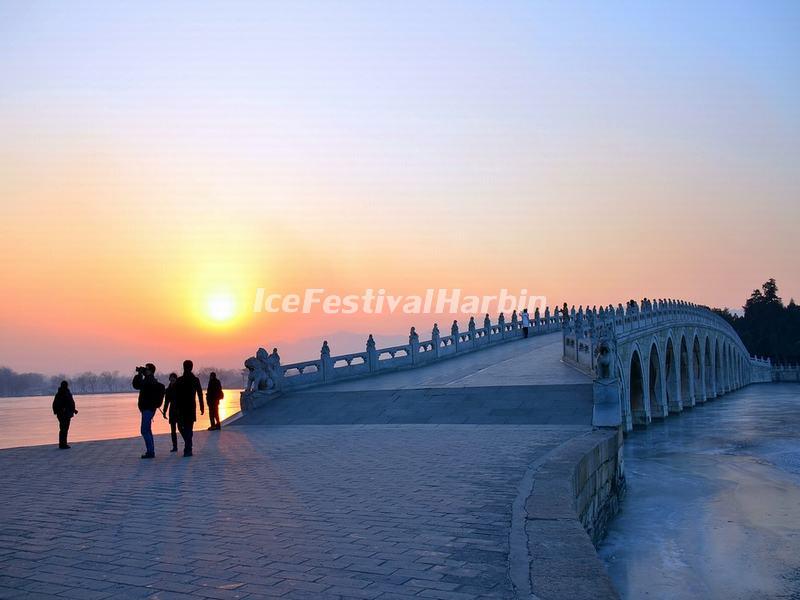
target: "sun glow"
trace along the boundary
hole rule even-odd
[[[232,294],[223,292],[219,292],[209,296],[206,303],[206,316],[215,323],[219,324],[228,323],[232,321],[236,315],[236,301]]]

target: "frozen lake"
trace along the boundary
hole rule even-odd
[[[757,384],[737,391],[628,435],[625,442],[625,466],[629,492],[599,551],[622,598],[680,599],[685,598],[800,598],[800,384]]]
[[[140,416],[137,406],[138,391],[129,393],[75,395],[76,408],[80,412],[72,420],[69,433],[69,442],[124,438],[139,436]],[[28,397],[0,398],[0,448],[7,448],[58,443],[58,422],[52,411],[53,396],[32,396]],[[239,401],[240,391],[225,389],[225,397],[220,403],[220,418],[224,419],[239,411]],[[153,420],[153,434],[169,433],[169,423],[158,412]],[[208,411],[201,417],[198,410],[198,419],[195,430],[209,427]]]

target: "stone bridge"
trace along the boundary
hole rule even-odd
[[[376,490],[363,480],[347,492],[347,506],[335,508],[347,513],[353,494],[370,503],[413,462],[415,478],[405,480],[392,494],[402,496],[410,490],[437,490],[441,483],[424,476],[426,463],[447,455],[441,473],[460,472],[459,482],[478,473],[506,478],[465,494],[482,505],[513,481],[514,499],[507,495],[494,509],[503,515],[493,526],[462,539],[446,538],[451,528],[476,517],[475,508],[425,521],[446,542],[433,548],[447,564],[461,570],[433,583],[451,587],[425,590],[421,595],[458,598],[491,597],[559,599],[613,598],[617,597],[592,544],[601,540],[625,490],[622,432],[697,405],[750,383],[790,378],[795,371],[787,367],[774,372],[770,362],[750,356],[730,324],[708,309],[677,300],[643,301],[615,307],[546,310],[524,319],[529,325],[526,338],[521,314],[500,315],[494,324],[486,314],[480,327],[472,318],[463,331],[454,321],[447,336],[435,325],[426,341],[412,327],[407,344],[380,349],[370,335],[362,352],[334,356],[325,341],[317,359],[282,365],[276,349],[271,354],[262,348],[245,363],[251,371],[248,388],[242,395],[243,416],[228,429],[253,432],[332,432],[333,440],[324,452],[340,453],[372,482],[376,467],[362,464],[347,451],[355,434],[375,436],[368,452],[380,458],[378,471],[393,474]],[[405,503],[369,508],[384,516],[417,510]],[[493,554],[475,554],[477,541],[490,533],[494,538]],[[507,577],[481,575],[464,579],[463,573],[479,573],[481,563],[506,572]],[[420,523],[413,521],[404,525],[414,540]],[[483,460],[502,454],[502,460],[488,467]],[[395,591],[413,594],[408,582]],[[337,481],[353,474],[333,472]],[[414,577],[431,576],[416,569]],[[525,460],[511,460],[521,451]],[[509,454],[517,440],[525,441]]]
[[[623,426],[626,431],[709,400],[753,382],[797,379],[797,369],[772,367],[770,361],[750,356],[738,335],[724,319],[707,308],[679,300],[644,300],[616,306],[545,310],[542,316],[538,310],[529,318],[528,339],[518,345],[523,336],[523,316],[514,311],[508,320],[502,312],[494,324],[486,314],[480,328],[472,317],[464,331],[453,320],[449,335],[442,335],[435,323],[429,340],[422,340],[412,326],[407,344],[378,349],[370,334],[363,352],[333,356],[326,340],[317,359],[282,365],[276,348],[270,355],[262,348],[244,364],[250,369],[248,388],[242,395],[242,409],[245,413],[289,392],[309,392],[290,396],[296,400],[324,390],[328,397],[347,392],[378,404],[384,400],[378,392],[403,390],[407,401],[415,389],[417,399],[430,403],[431,396],[442,396],[444,387],[466,398],[477,388],[497,387],[504,398],[513,392],[529,410],[526,422],[556,422],[546,415],[532,413],[544,409],[576,413],[585,409],[586,423],[596,426]],[[458,405],[451,406],[454,414],[437,416],[458,423]],[[360,403],[360,419],[368,419],[369,406]],[[598,373],[598,357],[608,365],[605,373]],[[316,407],[318,411],[334,410],[330,402]],[[302,411],[307,419],[315,409],[309,406]],[[425,423],[427,412],[415,417]],[[562,352],[554,352],[556,337]],[[587,395],[593,399],[589,404],[582,402]],[[484,422],[494,422],[487,414]]]
[[[624,425],[627,430],[717,397],[753,382],[773,381],[771,361],[750,356],[738,335],[724,319],[706,308],[680,301],[666,300],[651,301],[644,299],[641,304],[631,301],[624,309],[621,305],[572,311],[564,330],[563,360],[594,378],[594,425]],[[604,349],[609,352],[610,370],[601,376],[598,372],[598,359]]]

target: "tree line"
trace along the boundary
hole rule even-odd
[[[782,299],[778,294],[778,288],[775,278],[770,278],[759,289],[755,289],[745,303],[743,315],[737,315],[726,309],[714,309],[716,313],[726,319],[738,333],[751,355],[770,358],[774,364],[800,364],[800,308],[792,298],[785,306]]]
[[[118,371],[105,371],[98,373],[87,371],[70,376],[59,374],[50,376],[40,373],[33,372],[19,373],[8,367],[0,367],[0,397],[46,395],[54,394],[62,380],[68,381],[74,394],[83,394],[132,392],[131,382],[134,374],[122,374]],[[242,370],[205,367],[195,371],[204,387],[207,385],[209,373],[216,372],[224,388],[243,388],[244,376]],[[158,373],[159,378],[166,379],[167,373]]]

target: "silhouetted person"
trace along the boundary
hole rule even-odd
[[[196,411],[195,394],[199,400],[200,414],[204,414],[203,392],[200,380],[192,373],[193,363],[190,359],[183,362],[184,373],[176,381],[175,401],[178,409],[178,428],[184,441],[184,457],[192,456],[192,448],[193,426],[196,419]]]
[[[178,448],[177,445],[177,416],[178,412],[175,400],[177,375],[174,373],[170,373],[169,378],[169,384],[165,391],[165,400],[162,413],[165,419],[167,418],[167,411],[170,411],[168,416],[170,428],[172,444],[171,452],[176,452]]]
[[[137,367],[137,372],[132,381],[133,388],[139,390],[138,407],[141,413],[141,433],[146,445],[146,452],[140,458],[150,459],[155,457],[154,441],[151,427],[153,417],[163,401],[165,393],[165,386],[156,380],[155,376],[156,366],[148,362],[144,367]]]
[[[210,426],[207,430],[221,430],[221,425],[219,415],[219,405],[220,401],[224,396],[221,383],[214,372],[210,372],[206,395],[206,400],[209,412]]]
[[[522,320],[523,338],[527,338],[529,334],[530,319],[527,308],[524,308],[522,314]]]
[[[67,437],[70,424],[71,418],[79,412],[76,409],[74,400],[70,390],[69,390],[67,381],[62,381],[54,399],[52,407],[54,413],[57,417],[59,422],[59,449],[69,449],[70,447],[67,443]]]

